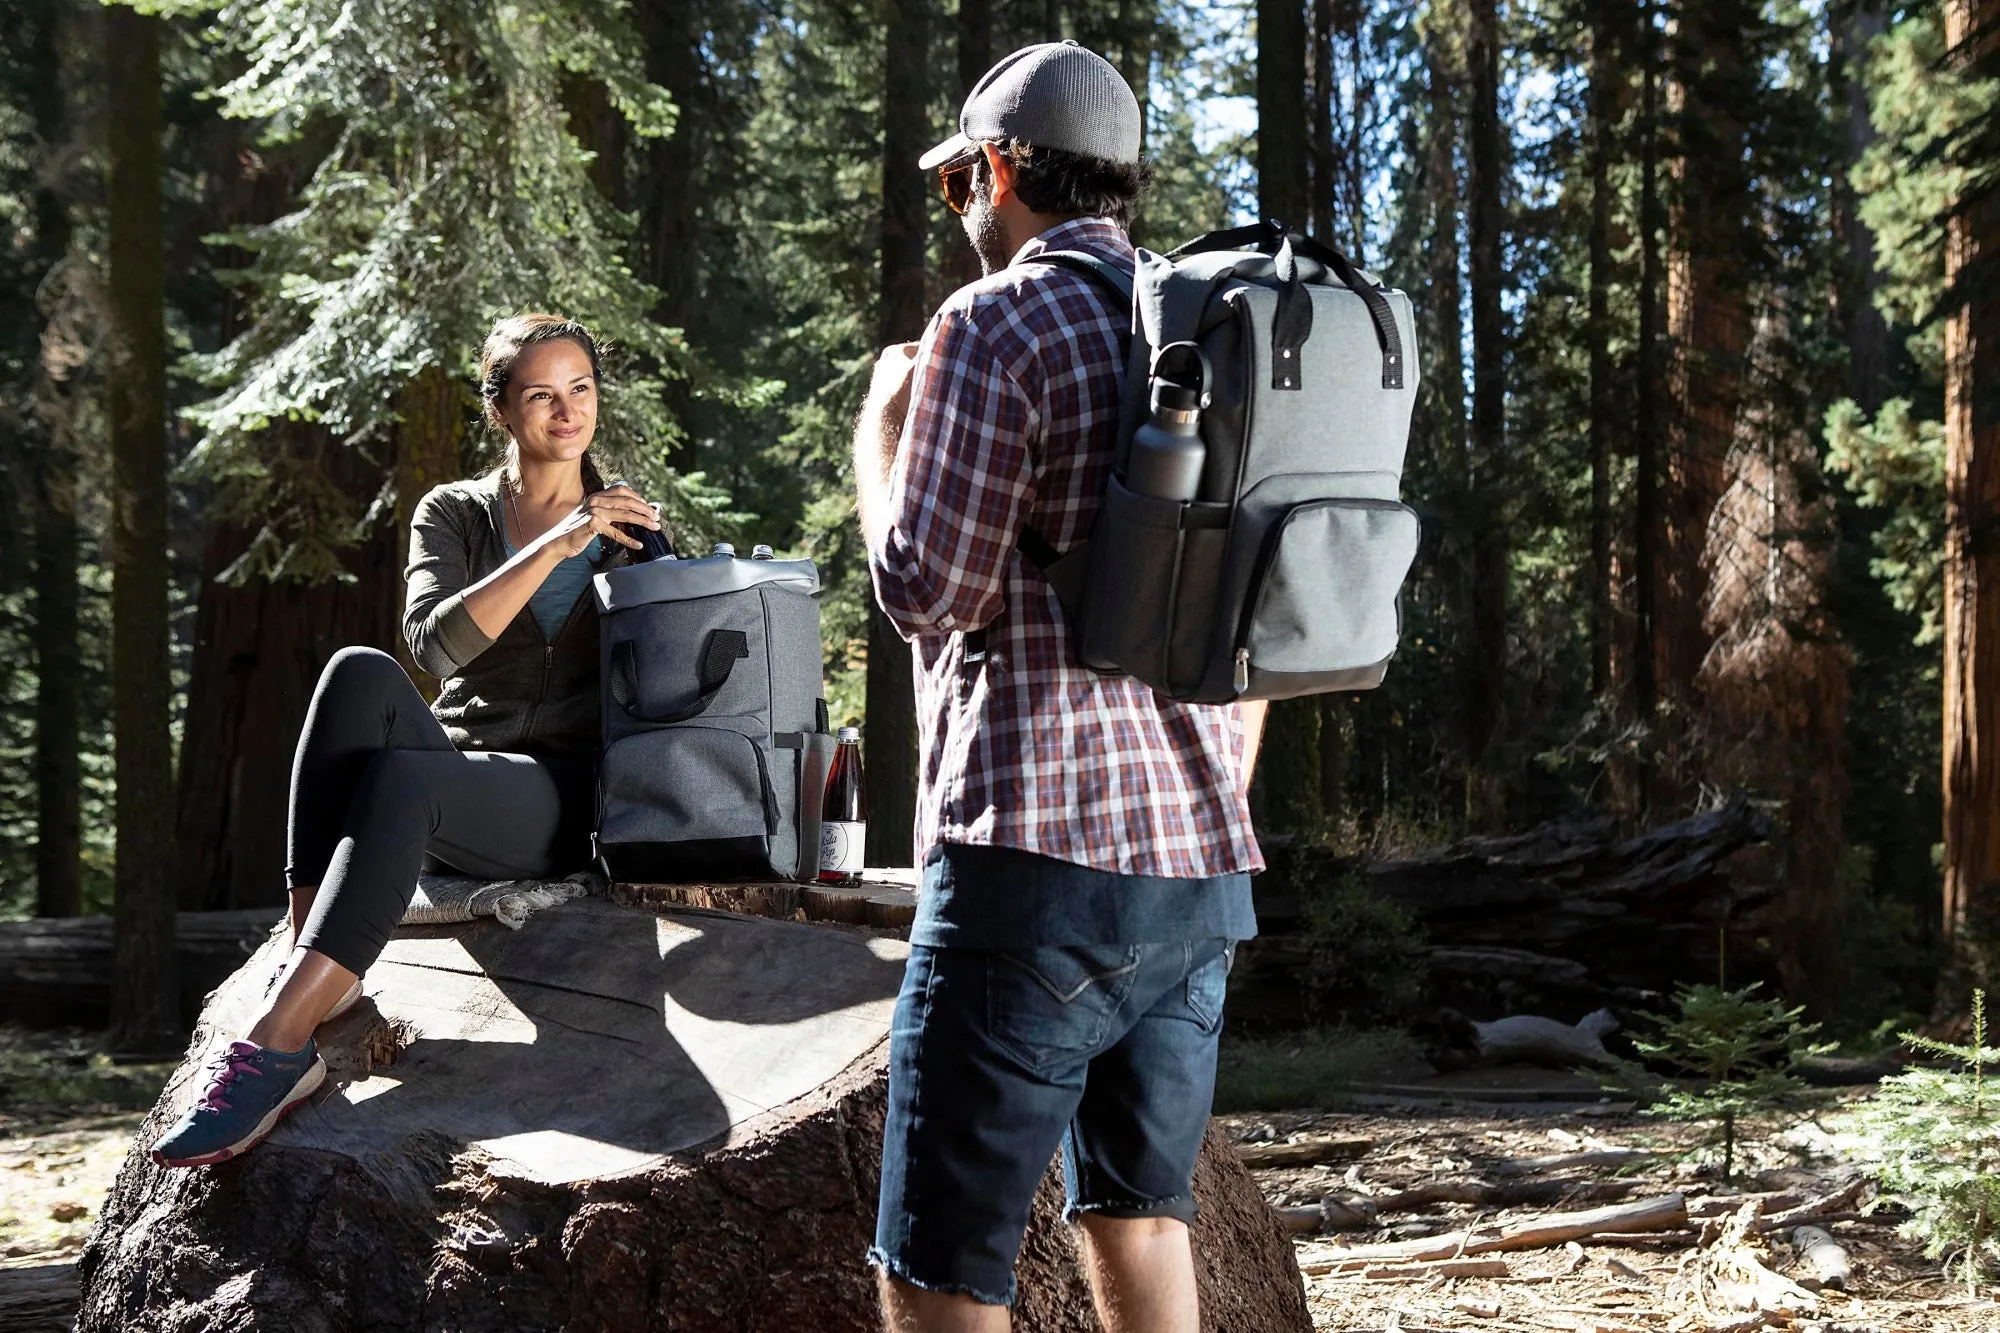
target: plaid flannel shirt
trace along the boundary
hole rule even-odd
[[[1015,548],[1024,522],[1062,551],[1088,536],[1112,465],[1130,321],[1088,277],[1031,259],[1045,249],[1082,249],[1131,268],[1134,249],[1121,229],[1104,219],[1062,223],[1021,248],[1008,268],[957,291],[931,321],[918,352],[910,409],[892,470],[889,531],[868,556],[881,608],[913,645],[921,754],[915,842],[919,862],[935,842],[1004,845],[1100,870],[1176,878],[1204,877],[1263,868],[1238,780],[1244,739],[1239,708],[1169,703],[1130,678],[1101,676],[1075,664],[1069,629],[1054,591]],[[965,631],[987,630],[985,665],[965,664]]]

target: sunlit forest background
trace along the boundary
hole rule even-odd
[[[872,864],[908,862],[911,771],[907,657],[868,610],[845,452],[875,348],[911,336],[977,265],[916,156],[951,129],[962,94],[999,54],[1060,34],[1104,52],[1139,93],[1158,182],[1134,229],[1155,250],[1261,213],[1312,231],[1412,296],[1421,321],[1422,390],[1403,488],[1427,534],[1404,601],[1404,647],[1379,692],[1279,704],[1255,799],[1261,827],[1373,854],[1528,827],[1587,806],[1641,830],[1747,792],[1776,829],[1758,870],[1781,886],[1772,944],[1786,990],[1845,1031],[1931,1010],[1941,968],[1980,967],[1982,901],[2000,893],[1997,731],[2000,565],[1979,539],[1999,509],[1997,304],[1977,279],[2000,234],[1987,198],[1999,153],[1993,0],[1877,6],[1866,0],[1260,0],[1255,5],[1157,0],[174,0],[144,9],[79,0],[15,0],[0,39],[0,750],[0,913],[119,913],[127,943],[172,912],[280,902],[291,749],[318,669],[343,644],[393,645],[407,514],[426,488],[494,461],[470,391],[476,346],[496,315],[543,307],[582,318],[617,346],[601,443],[616,472],[665,505],[686,547],[761,540],[821,562],[832,711],[868,727]]]

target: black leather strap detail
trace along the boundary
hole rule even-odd
[[[668,715],[651,715],[638,712],[638,679],[635,643],[627,639],[614,645],[611,657],[610,688],[614,699],[627,714],[637,720],[659,725],[668,725],[687,721],[705,712],[730,677],[736,662],[749,657],[747,635],[741,630],[717,629],[709,633],[698,667],[699,692],[695,700],[682,709]]]
[[[1281,239],[1274,261],[1274,270],[1280,284],[1276,311],[1273,319],[1271,357],[1271,385],[1274,390],[1297,391],[1303,388],[1303,347],[1311,335],[1313,323],[1312,299],[1300,277],[1291,237]]]
[[[1405,355],[1393,312],[1381,288],[1367,280],[1338,249],[1287,229],[1274,219],[1241,227],[1210,233],[1169,252],[1167,258],[1176,260],[1194,255],[1230,250],[1255,249],[1278,254],[1288,239],[1295,254],[1315,260],[1331,269],[1351,291],[1362,299],[1373,324],[1382,354],[1382,382],[1384,389],[1401,390],[1405,382]]]

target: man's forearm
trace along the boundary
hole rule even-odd
[[[871,551],[879,547],[889,525],[889,493],[896,443],[882,407],[871,395],[856,421],[853,461],[859,519],[866,547]]]
[[[1244,735],[1243,761],[1240,776],[1241,790],[1247,793],[1253,776],[1267,714],[1269,702],[1260,700],[1239,705]]]

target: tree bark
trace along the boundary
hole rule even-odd
[[[1258,110],[1257,150],[1258,206],[1264,218],[1279,220],[1294,228],[1306,226],[1309,217],[1308,198],[1309,173],[1306,100],[1307,34],[1302,0],[1257,0],[1257,55],[1256,94]]]
[[[1863,411],[1873,416],[1884,399],[1890,351],[1890,334],[1886,320],[1872,300],[1880,285],[1873,232],[1858,216],[1856,199],[1843,169],[1833,172],[1836,234],[1845,242],[1849,269],[1836,288],[1849,348],[1849,392]],[[1868,106],[1868,89],[1865,75],[1868,43],[1885,29],[1880,0],[1854,0],[1848,19],[1834,32],[1845,86],[1848,163],[1858,162],[1876,137]]]
[[[1339,245],[1336,200],[1338,191],[1333,142],[1333,99],[1336,94],[1333,54],[1335,0],[1311,0],[1310,135],[1310,194],[1306,226],[1310,235]],[[1351,256],[1359,264],[1360,256]]]
[[[631,208],[626,181],[626,157],[628,126],[622,114],[612,103],[603,81],[574,75],[564,82],[563,99],[571,133],[583,148],[595,154],[588,172],[600,195],[615,208],[624,212]]]
[[[1509,598],[1506,433],[1506,336],[1502,300],[1505,283],[1503,247],[1503,183],[1509,169],[1499,108],[1499,33],[1497,0],[1471,0],[1468,9],[1468,58],[1471,98],[1468,146],[1472,197],[1468,222],[1469,275],[1471,294],[1473,380],[1470,447],[1476,498],[1472,537],[1473,589],[1472,650],[1468,664],[1467,759],[1471,783],[1468,813],[1476,823],[1491,824],[1501,816],[1501,798],[1481,777],[1487,750],[1499,728],[1507,661],[1506,636]]]
[[[889,0],[882,85],[883,201],[878,339],[884,345],[918,339],[926,323],[925,279],[929,180],[915,163],[930,143],[930,0]],[[871,604],[865,686],[865,766],[871,780],[867,859],[871,866],[900,866],[912,864],[918,742],[911,650],[879,607]]]
[[[993,0],[960,0],[956,16],[956,97],[953,102],[952,125],[956,127],[958,106],[993,64]],[[961,227],[953,226],[942,262],[947,281],[955,289],[977,280],[982,275],[980,260]]]
[[[114,1048],[156,1052],[177,1043],[180,1027],[174,996],[174,898],[170,881],[173,773],[167,548],[168,482],[162,188],[161,21],[120,5],[104,14],[108,137],[108,258],[115,347],[109,394],[112,469],[113,655],[116,805]]]
[[[1751,226],[1752,184],[1746,159],[1747,125],[1758,77],[1744,53],[1755,11],[1742,0],[1692,0],[1682,6],[1674,42],[1671,96],[1679,144],[1678,177],[1668,280],[1669,333],[1674,350],[1671,418],[1678,437],[1667,461],[1670,480],[1660,682],[1664,693],[1693,705],[1698,673],[1711,641],[1705,625],[1709,519],[1728,482],[1727,462],[1742,402],[1751,322],[1752,253],[1760,243]],[[1686,772],[1682,735],[1669,735],[1665,776],[1669,790],[1684,790],[1696,775]]]
[[[1311,834],[1320,831],[1325,815],[1322,781],[1320,698],[1310,696],[1271,703],[1251,792],[1254,825],[1262,832]]]
[[[1941,979],[1937,1005],[1940,1015],[1965,1013],[1967,983],[1992,985],[2000,956],[2000,820],[1993,816],[2000,807],[2000,540],[2000,441],[2000,293],[1990,281],[1972,286],[1945,325],[1946,528],[1944,561],[1943,764],[1944,831],[1943,926],[1952,964]],[[2000,254],[2000,200],[1990,186],[1978,199],[1962,200],[1946,226],[1946,285],[1951,288],[1972,265],[1992,266]],[[1992,51],[2000,21],[2000,0],[1948,0],[1945,9],[1947,45],[1955,51],[1976,39],[1981,54]]]
[[[1617,69],[1610,7],[1601,4],[1592,11],[1590,70],[1590,169],[1592,196],[1589,238],[1589,305],[1587,331],[1589,387],[1588,437],[1591,466],[1590,541],[1593,571],[1590,604],[1591,694],[1602,701],[1610,689],[1613,633],[1613,568],[1611,495],[1612,371],[1610,352],[1609,290],[1614,276],[1610,237],[1612,197],[1609,175],[1613,137],[1619,108],[1622,73]]]
[[[1635,641],[1632,654],[1633,703],[1640,720],[1650,724],[1657,709],[1660,651],[1660,592],[1663,528],[1660,497],[1663,406],[1661,203],[1659,187],[1659,42],[1652,0],[1641,0],[1638,51],[1642,82],[1640,190],[1640,278],[1635,431],[1634,560]]]
[[[653,317],[659,324],[685,330],[695,318],[701,284],[698,266],[701,253],[699,168],[706,151],[706,123],[709,113],[702,86],[702,65],[692,0],[649,0],[634,7],[635,22],[645,46],[645,71],[649,80],[668,90],[679,114],[670,136],[647,141],[642,151],[644,167],[637,194],[639,275],[660,293]],[[668,461],[683,473],[700,467],[694,433],[685,428],[693,401],[686,378],[670,375],[663,381],[662,398],[682,431],[669,450]]]
[[[38,435],[38,499],[33,518],[34,591],[32,639],[36,674],[34,776],[36,795],[36,915],[69,917],[82,911],[81,811],[82,648],[79,636],[79,532],[76,512],[77,460],[50,374],[38,362],[35,374],[38,414],[24,427]],[[64,136],[64,100],[59,40],[61,0],[33,0],[24,10],[29,25],[27,91],[39,147],[39,167],[33,201],[35,224],[32,265],[41,284],[63,263],[70,245],[71,227],[67,203],[58,188],[57,152]]]

